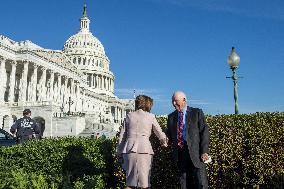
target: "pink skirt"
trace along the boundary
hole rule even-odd
[[[130,154],[123,154],[123,168],[126,172],[126,185],[129,186],[139,187],[146,188],[151,186],[150,183],[151,168],[152,164],[153,156],[154,155],[148,154],[128,153]]]

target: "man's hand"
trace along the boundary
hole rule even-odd
[[[201,155],[201,160],[204,162],[208,160],[209,160],[209,155],[206,153],[205,153]]]

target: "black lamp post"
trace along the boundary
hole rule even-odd
[[[71,106],[74,102],[70,99],[72,98],[70,96],[68,102],[69,107],[68,110],[67,115],[70,115],[71,113]]]

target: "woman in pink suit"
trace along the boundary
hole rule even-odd
[[[162,132],[161,128],[156,119],[154,114],[149,113],[153,104],[153,99],[147,96],[143,95],[138,95],[135,101],[135,112],[129,113],[126,117],[123,125],[121,129],[120,134],[119,141],[117,147],[117,154],[119,158],[123,158],[123,167],[126,172],[126,189],[131,189],[137,187],[146,188],[150,188],[150,175],[153,156],[154,153],[151,144],[149,140],[152,130],[159,139],[162,146],[167,147],[167,139],[165,133]]]

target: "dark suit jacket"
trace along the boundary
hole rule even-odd
[[[205,153],[209,153],[209,135],[208,126],[207,126],[205,121],[205,117],[201,109],[195,108],[187,107],[186,122],[186,127],[187,131],[186,135],[189,154],[194,166],[198,168],[200,168],[205,165],[204,164],[201,160],[201,154]],[[168,115],[167,128],[167,136],[172,144],[173,150],[173,155],[175,160],[177,161],[178,159],[178,154],[177,135],[178,117],[178,113],[179,112],[175,111]]]

